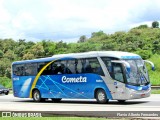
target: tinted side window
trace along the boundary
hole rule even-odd
[[[13,74],[19,76],[24,76],[25,74],[25,68],[24,64],[19,64],[21,65],[13,65]]]
[[[116,60],[113,58],[109,58],[106,57],[102,58],[103,61],[106,66],[109,73],[111,73],[113,69],[112,66],[111,60]]]
[[[52,74],[71,74],[72,73],[70,69],[69,68],[70,64],[69,66],[68,61],[64,60],[60,61],[57,61],[53,63],[52,62],[51,68],[52,66]]]
[[[28,64],[23,64],[17,65],[13,65],[13,74],[19,76],[32,76],[37,74],[37,63],[30,63]]]
[[[91,69],[92,69],[92,73],[98,74],[104,76],[104,73],[101,67],[101,65],[100,65],[98,60],[96,59],[98,58],[93,58],[91,59],[86,59],[89,61]]]
[[[93,73],[98,74],[104,76],[103,70],[102,69],[97,59],[98,58],[90,58],[86,59],[82,59],[68,60],[57,61],[48,66],[43,72],[42,75],[48,75],[65,74],[70,74],[87,73]],[[38,73],[47,63],[43,62],[45,63],[38,63]]]
[[[76,69],[77,73],[82,73],[83,68],[82,59],[78,59],[77,61],[76,59]]]
[[[77,62],[76,61],[78,60],[68,60],[67,62],[66,60],[65,73],[69,74],[73,74],[77,73],[76,66],[77,66]]]
[[[58,62],[54,62],[52,65],[52,74],[65,74],[65,71],[66,61],[56,61]]]
[[[37,63],[28,63],[30,64],[25,64],[25,75],[28,76],[33,76],[37,74]]]
[[[86,59],[79,59],[78,62],[77,67],[77,71],[80,73],[93,73],[98,74],[104,76],[103,70],[102,69],[97,59],[98,58],[88,58]]]
[[[41,75],[50,75],[52,73],[52,69],[50,64],[47,68],[46,66],[46,69],[44,69]],[[40,62],[42,63],[38,63],[38,72],[46,65],[50,62]]]

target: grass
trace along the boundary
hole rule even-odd
[[[1,84],[7,88],[11,88],[12,86],[12,82],[10,78],[4,77],[0,77],[0,84]]]
[[[13,91],[11,90],[10,89],[9,94],[13,94]]]
[[[160,55],[156,55],[156,54],[152,56],[149,60],[153,62],[155,66],[155,71],[153,71],[151,70],[151,66],[148,64],[146,64],[149,71],[149,75],[150,79],[152,85],[160,85],[160,60],[159,62],[160,58]]]
[[[151,85],[158,86],[160,85],[160,75],[159,71],[149,71],[149,75],[151,83]]]
[[[156,90],[151,90],[151,94],[160,94],[160,89],[158,90],[154,89]]]

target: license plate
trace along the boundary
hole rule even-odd
[[[146,94],[141,94],[141,97],[144,97],[145,95]]]

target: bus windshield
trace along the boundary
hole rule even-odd
[[[149,83],[149,79],[147,70],[145,65],[143,61],[144,60],[139,59],[135,60],[124,60],[130,64],[131,70],[129,75],[127,75],[127,82],[130,84],[141,85],[145,85]]]

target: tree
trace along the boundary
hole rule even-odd
[[[83,35],[79,38],[78,43],[86,42],[87,40],[86,36],[84,35]]]
[[[4,54],[2,50],[0,50],[0,58],[2,58]]]
[[[16,53],[18,57],[23,57],[24,53],[25,53],[26,47],[26,46],[22,44],[20,45],[14,49],[15,53],[15,55]]]
[[[42,44],[40,43],[36,43],[38,44],[33,45],[31,49],[30,48],[28,52],[32,53],[36,58],[43,57],[44,57],[44,49]]]
[[[18,41],[19,45],[25,45],[26,44],[25,39],[19,39]]]
[[[68,53],[68,49],[67,51],[68,47],[67,43],[64,43],[62,40],[60,41],[57,43],[56,42],[55,53],[58,54]]]
[[[144,24],[145,25],[141,25],[136,28],[140,29],[144,29],[148,28],[148,25]]]
[[[9,49],[3,56],[5,58],[10,59],[8,60],[13,61],[16,57],[16,56],[13,51]]]
[[[159,22],[158,21],[154,21],[153,23],[152,21],[152,27],[155,28],[159,28]]]
[[[102,31],[101,30],[98,32],[93,32],[91,36],[93,38],[94,37],[98,37],[103,35],[107,35]]]
[[[56,43],[49,40],[48,41],[44,40],[43,39],[42,43],[44,50],[45,57],[53,56],[55,52],[56,48]]]
[[[23,59],[23,60],[27,60],[34,59],[35,58],[34,54],[33,54],[29,52],[26,54],[24,54]]]
[[[11,63],[10,60],[6,58],[3,58],[0,60],[0,77],[2,77],[7,75],[7,77],[10,77],[10,72],[12,71],[10,70],[11,69]],[[9,71],[10,70],[10,71]],[[9,75],[8,74],[9,74]]]

